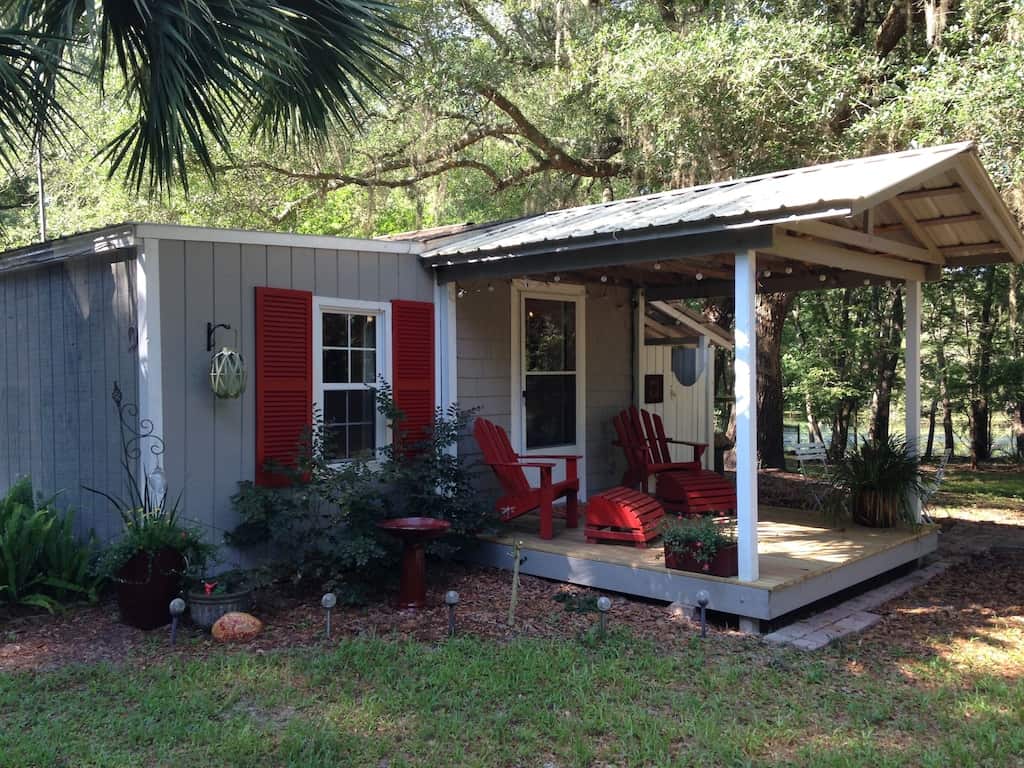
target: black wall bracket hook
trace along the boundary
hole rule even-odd
[[[206,325],[206,334],[207,332],[206,341],[206,350],[209,352],[213,350],[214,346],[214,336],[216,331],[221,328],[228,330],[231,330],[231,324],[221,323],[214,324],[209,321]]]

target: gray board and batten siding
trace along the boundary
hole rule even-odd
[[[261,244],[254,238],[241,242],[159,238],[163,421],[167,447],[165,466],[169,488],[183,490],[182,504],[188,518],[197,521],[214,541],[238,523],[230,502],[240,480],[252,480],[255,472],[255,399],[253,366],[255,357],[255,287],[289,288],[310,291],[317,296],[354,300],[387,301],[394,299],[434,301],[433,277],[414,253],[399,253],[392,243],[359,242],[360,250]],[[231,330],[217,330],[217,345],[237,345],[247,363],[249,382],[241,400],[218,400],[210,390],[208,374],[210,354],[206,349],[206,322],[230,324]]]
[[[132,248],[119,249],[79,254],[71,258],[54,257],[53,250],[39,252],[39,261],[20,263],[24,250],[0,258],[0,315],[3,319],[0,343],[0,492],[4,492],[19,476],[30,475],[37,491],[48,494],[59,492],[58,505],[75,509],[77,527],[82,534],[93,529],[100,538],[111,538],[120,530],[120,522],[107,501],[82,489],[85,485],[119,493],[123,487],[118,420],[110,395],[116,380],[128,401],[138,400],[138,373],[135,261]]]
[[[586,431],[585,450],[588,494],[592,494],[618,484],[625,469],[621,450],[614,446],[613,417],[632,402],[631,296],[627,288],[615,286],[589,286],[586,298],[585,358]],[[456,303],[458,396],[460,408],[477,409],[475,414],[489,419],[511,433],[511,282],[495,280],[489,283],[467,283],[465,293]],[[499,489],[491,471],[481,468],[478,472],[478,485],[492,497],[497,497]],[[472,436],[466,436],[459,445],[460,454],[476,464],[480,461],[480,452]]]

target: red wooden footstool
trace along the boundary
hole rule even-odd
[[[660,522],[665,513],[661,504],[649,495],[636,490],[618,486],[590,497],[585,510],[586,527],[584,532],[587,542],[632,542],[637,548],[646,548],[649,542],[660,535]]]
[[[706,470],[685,470],[661,473],[657,476],[656,495],[670,512],[685,515],[695,515],[713,512],[735,512],[737,504],[735,486],[717,473]]]

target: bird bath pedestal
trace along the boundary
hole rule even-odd
[[[397,606],[402,609],[418,609],[424,607],[426,594],[424,545],[428,540],[439,537],[449,530],[450,522],[441,519],[426,517],[408,517],[391,519],[379,522],[377,526],[402,541],[404,546]]]

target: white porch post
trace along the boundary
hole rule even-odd
[[[735,378],[734,387],[736,418],[736,475],[737,497],[738,576],[740,581],[756,581],[759,577],[757,519],[757,465],[756,336],[755,302],[756,284],[756,254],[752,249],[735,253]]]
[[[920,449],[921,377],[921,316],[922,290],[920,281],[907,280],[905,284],[906,293],[905,332],[905,375],[906,379],[905,410],[905,433],[908,446],[916,455]],[[915,519],[920,522],[922,515],[920,499],[916,494],[911,500]]]
[[[434,285],[435,321],[435,396],[437,408],[446,409],[452,404],[458,402],[457,335],[456,314],[457,310],[456,287],[454,283]],[[457,444],[449,447],[446,452],[454,456],[459,452]]]

